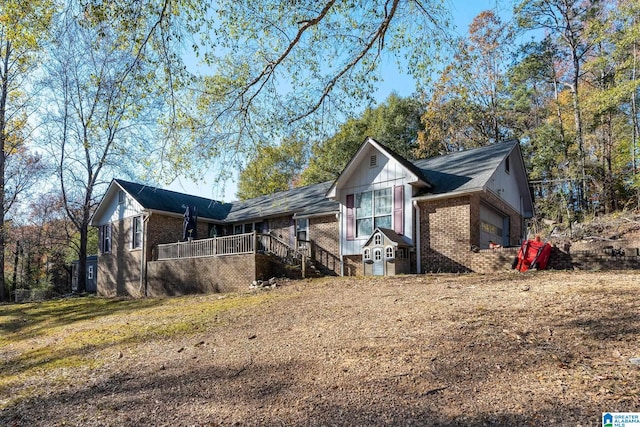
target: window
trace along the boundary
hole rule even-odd
[[[125,200],[125,194],[123,190],[119,190],[118,195],[118,204],[124,204]]]
[[[374,244],[377,245],[381,245],[382,243],[382,237],[380,233],[376,233],[376,235],[374,237]]]
[[[92,280],[94,276],[94,269],[92,265],[91,265],[87,267],[87,279]]]
[[[485,221],[481,221],[480,227],[481,231],[483,231],[490,234],[501,237],[503,236],[503,232],[502,228],[495,225],[487,222]]]
[[[393,247],[389,246],[388,245],[385,249],[385,257],[388,259],[394,258],[394,252]]]
[[[364,260],[370,260],[371,258],[371,253],[369,248],[365,248],[364,251]]]
[[[137,216],[132,218],[132,233],[131,248],[133,249],[142,248],[142,237],[143,233],[142,226],[142,216]]]
[[[392,206],[392,195],[391,188],[385,189],[365,192],[356,194],[355,200],[356,222],[356,237],[365,237],[370,236],[375,227],[391,228]]]
[[[243,232],[243,225],[241,224],[237,224],[239,225],[235,225],[234,228],[233,234],[242,234]]]
[[[306,217],[302,219],[297,219],[296,222],[296,239],[299,241],[308,241],[309,221]]]
[[[505,160],[505,169],[506,173],[509,173],[510,171],[510,165],[509,158],[508,156]]]
[[[100,226],[100,249],[103,254],[110,253],[111,251],[111,223]]]
[[[370,156],[370,167],[374,167],[377,166],[377,156],[378,155],[374,154]]]
[[[396,258],[400,259],[404,259],[408,258],[407,253],[407,249],[405,248],[398,248],[396,252]]]
[[[374,260],[376,261],[380,261],[382,258],[382,251],[380,249],[376,249],[375,251],[374,249]]]

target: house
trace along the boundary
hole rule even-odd
[[[394,230],[377,227],[363,246],[363,268],[365,276],[387,276],[399,274],[406,274],[411,272],[411,268],[409,256],[410,247],[401,236],[397,234]]]
[[[471,247],[487,248],[490,240],[505,246],[517,246],[526,234],[525,220],[533,216],[533,204],[519,143],[512,141],[416,161],[408,161],[372,138],[367,138],[336,180],[238,202],[226,203],[114,179],[92,218],[92,224],[100,229],[100,254],[98,264],[98,293],[104,295],[172,295],[193,292],[221,292],[238,289],[276,272],[279,266],[297,258],[303,271],[307,262],[325,274],[352,275],[418,273],[433,271],[469,272],[480,270],[481,260]],[[184,241],[183,222],[186,207],[197,215],[197,240]],[[372,258],[382,249],[380,266]]]

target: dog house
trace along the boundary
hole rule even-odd
[[[385,228],[376,228],[363,247],[362,260],[363,258],[363,270],[365,276],[386,276],[410,273],[409,245],[395,231]]]

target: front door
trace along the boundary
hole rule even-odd
[[[382,248],[377,248],[373,249],[373,263],[372,274],[375,276],[383,276],[384,274],[384,264],[382,253]]]

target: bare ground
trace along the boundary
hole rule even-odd
[[[215,426],[219,425],[280,426],[599,426],[603,411],[640,412],[640,367],[631,362],[640,356],[640,273],[530,272],[526,274],[508,273],[493,275],[419,275],[384,279],[346,278],[291,282],[271,291],[259,305],[228,310],[206,323],[198,332],[134,342],[115,348],[85,348],[83,357],[96,363],[28,376],[17,386],[24,398],[4,398],[8,403],[0,412],[0,426]],[[4,375],[22,375],[10,361],[16,350],[4,348]],[[191,304],[214,304],[220,296],[190,297]],[[112,320],[107,317],[93,320],[91,328]],[[70,327],[88,327],[86,321]]]

